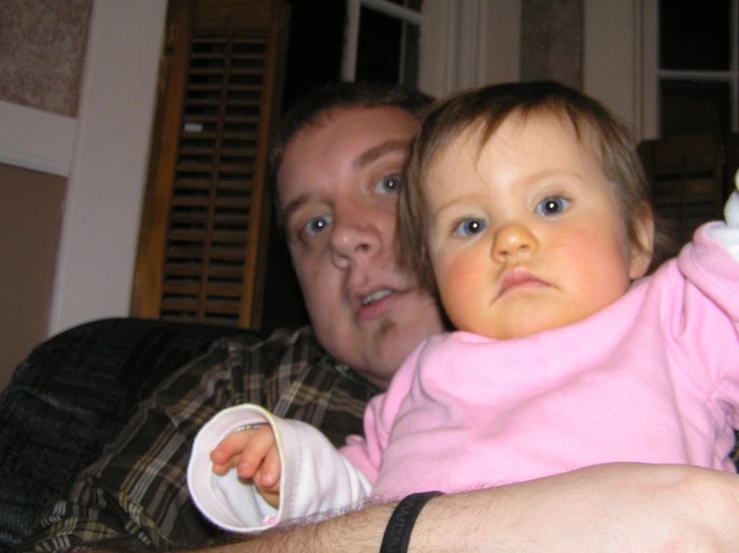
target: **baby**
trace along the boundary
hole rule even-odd
[[[436,490],[451,492],[528,480],[605,462],[683,463],[734,471],[729,455],[739,419],[739,192],[734,192],[725,209],[726,222],[703,225],[679,255],[645,278],[660,241],[635,145],[624,127],[597,101],[553,82],[498,85],[467,91],[440,102],[425,119],[412,151],[398,206],[400,253],[427,287],[436,293],[456,331],[426,339],[401,366],[387,392],[371,400],[365,415],[365,438],[352,437],[338,453],[317,430],[303,423],[278,419],[257,406],[237,406],[219,413],[199,432],[188,472],[191,495],[206,518],[233,531],[257,531],[283,520],[339,509],[366,499],[397,499],[414,492]]]

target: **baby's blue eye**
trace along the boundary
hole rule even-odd
[[[569,199],[559,196],[552,196],[546,198],[537,204],[535,210],[538,215],[548,216],[558,215],[566,210],[570,203]]]
[[[375,193],[384,194],[397,193],[401,185],[402,181],[402,177],[398,174],[393,175],[388,175],[384,177],[376,183],[375,188]]]
[[[483,232],[487,225],[484,220],[473,218],[462,220],[456,227],[454,233],[461,236],[469,237]]]
[[[308,236],[313,236],[320,233],[326,229],[330,225],[331,221],[331,217],[321,216],[316,217],[312,218],[305,224],[303,228],[303,232]]]

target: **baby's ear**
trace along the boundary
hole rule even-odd
[[[654,217],[651,208],[647,205],[643,205],[638,209],[638,213],[634,220],[634,233],[633,240],[635,241],[630,244],[631,251],[630,268],[629,275],[632,281],[644,276],[649,268],[653,256],[654,248]]]

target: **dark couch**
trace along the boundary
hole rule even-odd
[[[41,511],[56,499],[67,495],[77,473],[98,458],[104,446],[113,440],[135,411],[137,404],[149,394],[162,379],[206,351],[215,340],[222,336],[249,333],[244,329],[128,318],[114,318],[90,322],[60,333],[36,347],[16,370],[9,385],[0,395],[0,553],[8,551],[31,532]]]

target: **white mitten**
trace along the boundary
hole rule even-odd
[[[708,233],[727,251],[739,262],[739,171],[736,172],[735,179],[735,189],[728,199],[724,210],[725,224],[714,225],[708,229]]]

